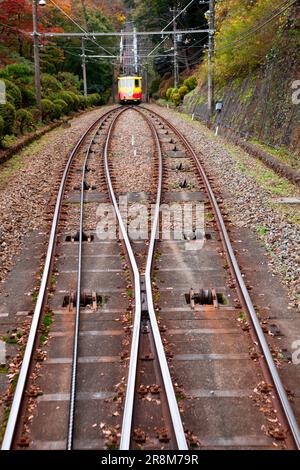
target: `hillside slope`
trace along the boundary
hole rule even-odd
[[[262,141],[275,146],[285,146],[293,152],[299,151],[300,145],[300,86],[297,82],[300,78],[300,6],[295,5],[286,14],[281,17],[264,38],[264,47],[268,52],[259,58],[262,51],[257,49],[262,39],[255,35],[251,40],[255,42],[248,51],[249,59],[245,68],[241,66],[243,43],[239,45],[239,51],[232,50],[230,55],[227,51],[227,56],[217,54],[215,63],[216,71],[216,83],[215,98],[223,100],[223,109],[219,117],[215,114],[214,121],[218,120],[222,127],[231,128],[239,133]],[[207,120],[207,88],[203,65],[199,72],[199,85],[196,90],[185,97],[183,106],[184,110],[197,116],[202,119]],[[224,29],[224,24],[232,20],[224,18],[219,29]],[[250,58],[255,56],[257,50],[257,62],[251,64]],[[217,35],[217,48],[220,40]],[[251,44],[246,44],[249,49]],[[224,71],[222,76],[220,69]]]

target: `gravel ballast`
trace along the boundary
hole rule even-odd
[[[38,141],[32,144],[8,161],[0,166],[0,280],[2,284],[14,263],[14,259],[21,249],[24,236],[29,232],[33,230],[47,231],[47,213],[51,199],[55,196],[54,188],[57,182],[57,178],[64,168],[68,153],[85,130],[99,117],[114,106],[105,106],[100,109],[93,110],[73,119],[70,123],[70,127],[61,127],[48,133]]]
[[[150,192],[153,187],[153,182],[151,177],[153,170],[153,145],[151,131],[143,117],[133,110],[127,110],[119,118],[115,129],[110,151],[113,172],[117,181],[117,190],[122,193],[133,192]]]
[[[299,190],[269,169],[238,147],[230,145],[221,137],[217,137],[201,123],[193,121],[188,117],[155,105],[150,105],[149,108],[168,119],[188,138],[194,149],[202,155],[207,170],[224,193],[225,197],[225,206],[234,224],[238,227],[247,227],[257,235],[263,242],[270,260],[269,264],[271,272],[279,274],[283,284],[288,285],[291,305],[300,308],[300,245],[299,206],[289,206],[278,203],[279,197],[299,197]]]

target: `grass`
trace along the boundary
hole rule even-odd
[[[9,416],[11,405],[9,406],[5,405],[3,409],[3,419],[0,432],[0,441],[2,441],[3,440],[6,428]]]
[[[294,185],[284,178],[278,175],[272,170],[267,167],[264,163],[249,155],[239,148],[228,143],[222,142],[222,144],[229,152],[232,158],[235,160],[237,168],[246,175],[252,177],[259,186],[267,191],[272,195],[281,197],[294,196],[297,191]]]
[[[214,132],[198,121],[193,121],[190,114],[180,113],[180,118],[185,121],[190,123],[194,127],[200,129],[203,134],[211,140],[220,143],[230,154],[232,158],[236,161],[237,167],[240,171],[255,179],[256,183],[272,195],[281,197],[294,196],[298,191],[293,184],[283,177],[279,176],[272,170],[267,167],[264,163],[248,154],[239,147],[224,141],[223,137],[215,136]],[[283,160],[291,162],[296,160],[296,158],[286,150],[282,148],[278,150],[260,143],[259,144],[264,147],[267,147],[269,152],[276,155]],[[257,141],[252,140],[252,143],[259,143]],[[298,165],[300,168],[300,163],[298,159]],[[176,116],[178,119],[178,112]]]
[[[276,159],[282,163],[289,165],[293,168],[298,169],[300,169],[300,155],[294,155],[286,149],[282,147],[276,148],[273,147],[261,142],[260,141],[255,139],[251,139],[250,142],[251,143],[259,147],[263,150],[275,157]]]
[[[218,302],[219,304],[223,305],[227,305],[228,303],[228,301],[225,294],[221,293],[219,293],[217,294]]]
[[[118,449],[118,445],[116,444],[107,444],[106,447],[108,450],[116,450]]]
[[[0,443],[3,440],[8,420],[10,412],[12,402],[9,402],[9,405],[5,404],[3,408],[3,418],[0,431]],[[12,397],[15,391],[19,375],[20,374],[16,374],[10,384],[10,394]]]
[[[187,397],[181,392],[177,392],[175,393],[177,401],[182,400],[183,400]]]
[[[56,282],[56,278],[54,274],[52,272],[50,282],[51,289],[52,288],[54,287]]]
[[[50,330],[50,328],[53,322],[53,312],[50,310],[48,310],[45,315],[43,320],[42,331],[40,335],[39,341],[42,346],[46,341]]]
[[[51,131],[34,142],[30,144],[24,149],[18,153],[12,156],[8,161],[1,164],[0,169],[0,185],[6,182],[9,178],[13,176],[14,172],[18,170],[23,168],[27,162],[27,160],[31,160],[35,159],[39,152],[55,137],[66,130],[62,128],[58,128]]]
[[[35,290],[31,293],[31,297],[34,304],[36,304],[38,296],[38,292],[39,291]]]
[[[0,367],[0,374],[8,374],[9,373],[9,369],[6,367]]]
[[[128,287],[127,292],[128,297],[132,299],[133,297],[133,289],[131,288],[129,288]]]
[[[268,231],[269,230],[265,227],[260,225],[257,226],[257,231],[260,236],[264,236]]]
[[[18,170],[22,168],[24,163],[23,161],[22,163],[22,156],[21,154],[17,154],[17,155],[7,162],[6,162],[1,165],[0,176],[0,184],[2,183],[13,174],[13,172]]]
[[[207,210],[206,212],[205,210],[205,219],[208,223],[209,222],[214,220],[214,215],[212,211],[211,210]]]
[[[97,305],[98,307],[102,307],[106,305],[108,301],[109,297],[110,296],[101,295],[100,300],[98,300]]]
[[[163,106],[167,106],[167,105],[171,108],[175,108],[175,107],[174,103],[171,102],[165,99],[160,98],[160,99],[157,100],[159,104]]]
[[[161,254],[162,255],[160,250],[158,248],[154,256],[155,261],[157,261],[161,258]]]
[[[300,226],[300,216],[299,205],[296,206],[285,204],[272,203],[271,201],[270,206],[274,211],[279,212],[286,218],[289,223],[295,224]]]
[[[21,331],[17,331],[14,337],[12,339],[9,335],[5,335],[0,338],[4,343],[9,344],[17,344],[19,339],[22,337],[22,333]]]
[[[6,149],[7,149],[16,142],[17,139],[16,136],[12,135],[7,135],[2,139],[1,144],[1,148]]]
[[[45,334],[41,334],[39,340],[40,345],[43,345],[46,341],[47,340],[47,336]]]
[[[242,310],[239,314],[239,319],[243,321],[247,320],[246,319],[246,315]]]
[[[53,322],[53,312],[50,310],[49,309],[45,316],[43,322],[43,326],[48,329],[49,329]]]

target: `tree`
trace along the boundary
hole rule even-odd
[[[32,11],[31,2],[28,0],[5,0],[1,1],[0,18],[1,43],[2,41],[9,47],[15,48],[21,56],[23,56],[26,44],[31,43],[31,38],[29,34],[25,34],[32,31]]]

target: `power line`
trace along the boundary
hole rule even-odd
[[[81,27],[81,25],[74,20],[67,12],[52,0],[49,1],[60,10],[64,15],[68,17],[68,19],[74,23],[82,32],[87,33],[89,32],[85,30],[85,29]],[[106,50],[103,46],[101,46],[92,38],[87,38],[99,47],[109,54],[111,54],[110,52]]]
[[[190,5],[195,1],[193,0],[191,0],[184,8],[175,15],[174,16],[170,22],[161,30],[162,32],[166,30],[166,28],[172,24]]]

